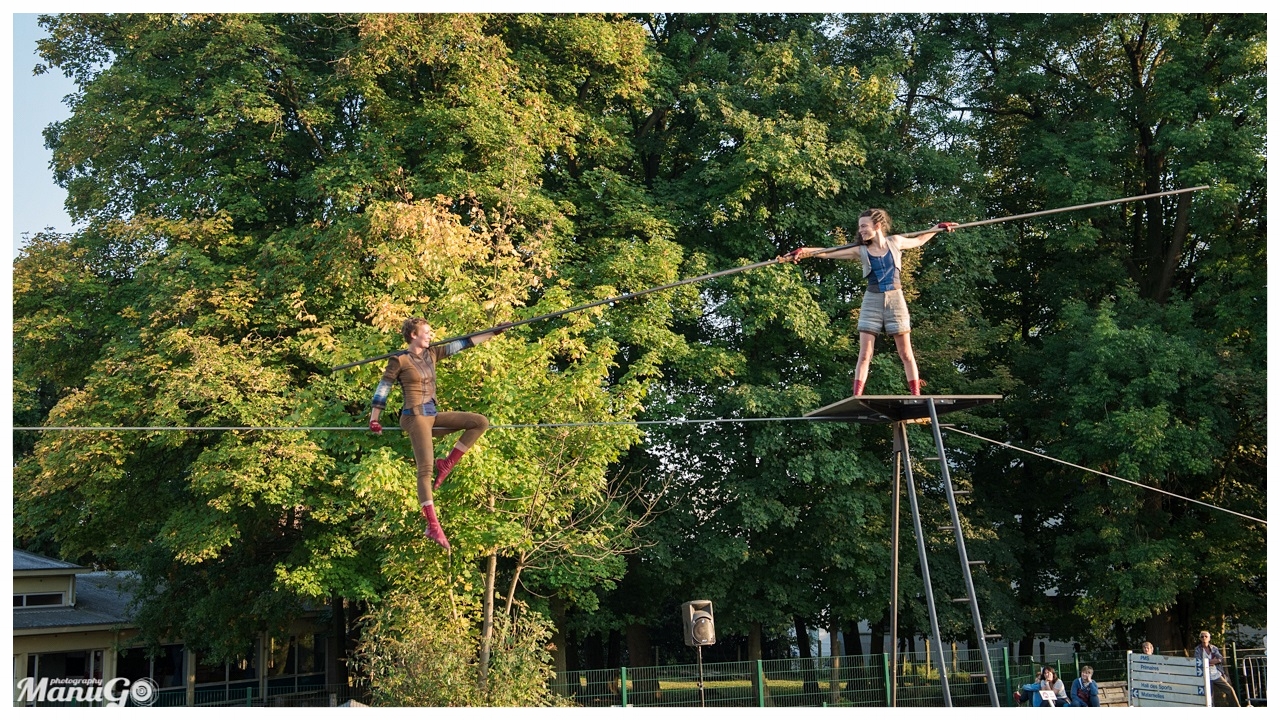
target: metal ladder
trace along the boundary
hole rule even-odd
[[[965,602],[969,604],[984,670],[986,683],[992,708],[1001,706],[987,642],[1001,636],[986,633],[981,617],[971,569],[975,565],[985,565],[985,560],[970,560],[967,553],[955,495],[969,492],[955,490],[951,480],[935,404],[932,398],[926,396],[920,399],[927,404],[937,456],[926,460],[937,460],[950,512],[950,524],[939,527],[953,532],[967,595],[951,602]],[[938,666],[946,707],[953,707],[928,565],[927,551],[912,468],[906,430],[907,421],[894,422],[895,476],[899,468],[904,468],[906,477],[923,583],[934,644],[937,648],[939,661]],[[898,500],[897,477],[895,477],[894,513],[894,574],[893,583],[894,603],[891,622],[896,634],[897,610],[897,538]],[[894,656],[892,703],[896,705],[897,676],[896,643],[892,650]]]

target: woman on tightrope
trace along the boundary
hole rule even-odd
[[[920,379],[910,340],[910,318],[902,290],[902,266],[901,251],[922,246],[938,232],[950,232],[957,223],[942,222],[926,232],[910,238],[899,235],[889,235],[891,220],[886,210],[874,208],[861,213],[858,222],[858,235],[862,244],[857,247],[821,254],[822,258],[843,259],[860,259],[868,287],[863,299],[858,325],[860,346],[853,386],[853,396],[861,395],[867,378],[876,335],[883,332],[893,337],[903,363],[910,395],[919,395],[924,382]],[[778,258],[784,262],[797,262],[824,248],[802,247]]]
[[[410,438],[416,463],[418,500],[427,525],[425,536],[448,550],[450,545],[440,525],[433,502],[433,490],[438,489],[459,460],[489,428],[488,418],[477,413],[455,412],[439,412],[436,405],[436,361],[489,340],[506,329],[507,324],[501,325],[492,331],[431,347],[432,329],[424,318],[408,318],[402,324],[402,334],[408,346],[404,353],[390,358],[371,401],[370,431],[381,435],[382,429],[379,419],[393,384],[398,382],[402,388],[404,405],[400,415],[400,425]],[[434,462],[433,436],[446,435],[463,429],[464,433],[447,456]]]

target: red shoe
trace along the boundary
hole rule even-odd
[[[853,396],[861,396],[865,385],[865,381],[860,381],[855,379],[853,382]]]
[[[433,489],[439,489],[448,475],[457,464],[462,457],[463,453],[454,448],[445,458],[437,459],[434,464],[436,475]]]
[[[922,380],[917,380],[913,381],[909,380],[908,383],[910,395],[917,396],[921,395],[921,390],[926,384],[926,382]]]
[[[438,520],[435,512],[434,505],[424,505],[422,508],[422,513],[427,522],[427,527],[424,532],[424,536],[440,545],[443,549],[447,550],[451,549],[449,542]]]

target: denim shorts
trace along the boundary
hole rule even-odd
[[[436,416],[438,413],[435,400],[433,399],[415,407],[405,407],[401,409],[400,414],[405,415]]]
[[[895,335],[910,332],[910,317],[902,290],[897,289],[884,292],[866,291],[862,302],[858,325],[859,332],[880,333]]]

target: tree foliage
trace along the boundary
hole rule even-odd
[[[14,266],[14,422],[55,425],[361,426],[379,365],[330,374],[327,367],[395,349],[402,317],[423,314],[446,336],[778,255],[799,246],[844,243],[864,208],[887,207],[902,232],[1208,183],[1209,191],[962,231],[905,255],[915,350],[931,393],[1002,393],[1003,404],[956,420],[977,433],[1253,516],[1265,515],[1265,17],[1256,15],[341,15],[105,14],[46,16],[42,57],[78,83],[70,117],[45,133],[79,233],[31,237]],[[337,597],[370,603],[362,667],[388,699],[427,704],[541,704],[546,618],[555,616],[558,662],[617,664],[621,632],[642,655],[645,637],[680,653],[671,625],[682,600],[712,598],[722,638],[751,636],[756,653],[793,628],[887,622],[891,448],[887,429],[816,423],[506,429],[489,433],[438,496],[453,561],[420,538],[407,439],[354,432],[49,433],[16,439],[15,542],[70,559],[138,570],[143,636],[191,638],[217,657],[235,657],[259,631],[279,632],[310,603]],[[815,260],[753,271],[517,329],[441,363],[440,397],[445,408],[481,411],[497,423],[793,416],[848,395],[863,281],[857,263]],[[1028,643],[1035,634],[1123,648],[1142,635],[1169,649],[1191,642],[1198,625],[1266,624],[1263,530],[1238,517],[951,435],[952,476],[974,491],[962,509],[970,555],[989,560],[978,588],[989,630]],[[903,552],[903,634],[927,630],[913,552]],[[938,592],[963,594],[948,534],[928,531]],[[881,339],[867,392],[903,393],[901,363]],[[503,607],[493,661],[484,667],[483,609],[495,585]],[[936,475],[917,465],[925,516],[945,518]],[[961,640],[973,632],[963,608],[941,608],[944,635]],[[931,438],[912,430],[911,445],[923,456]],[[492,556],[499,578],[487,587],[482,565]],[[483,678],[512,677],[509,697]]]

